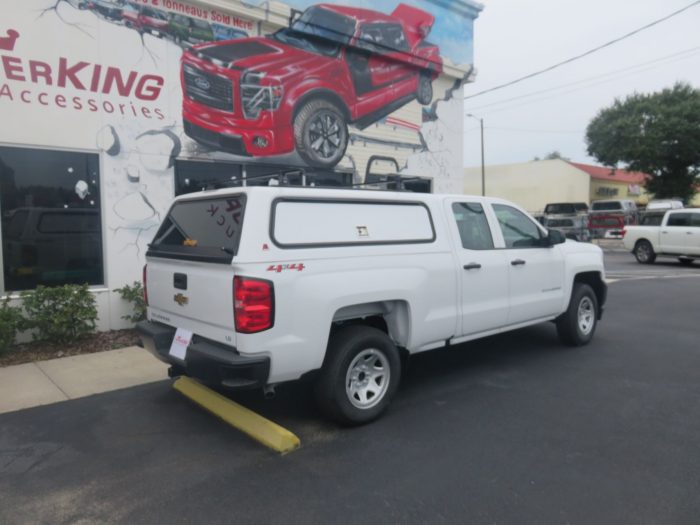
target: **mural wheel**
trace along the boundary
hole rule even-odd
[[[418,102],[422,105],[427,105],[432,102],[433,96],[432,80],[430,76],[424,73],[419,76],[418,88],[416,97]]]
[[[296,148],[299,154],[308,165],[316,167],[333,167],[342,159],[348,144],[348,133],[347,124],[341,111],[333,104],[325,100],[312,100],[304,105],[299,111],[294,120],[294,132]]]

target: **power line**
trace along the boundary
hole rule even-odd
[[[664,66],[663,62],[682,55],[686,55],[691,56],[700,50],[700,46],[697,46],[652,60],[636,64],[622,69],[618,69],[572,82],[508,98],[473,107],[468,110],[464,110],[469,112],[525,98],[585,83],[607,77],[615,77],[622,76],[626,73],[641,67],[661,62]],[[645,71],[652,68],[646,68],[642,71]]]
[[[469,99],[510,86],[550,71],[585,57],[628,38],[643,31],[661,23],[695,6],[700,4],[700,0],[696,0],[690,4],[661,18],[605,43],[580,54],[524,76],[513,80],[473,94],[465,96],[464,99]]]
[[[499,107],[493,110],[488,110],[488,115],[516,108],[543,101],[549,101],[552,97],[556,97],[572,93],[610,82],[616,80],[616,78],[611,78],[577,87],[561,92],[542,97],[537,98],[520,103],[513,104],[503,107]],[[638,70],[630,74],[638,74],[667,64],[657,64]],[[698,53],[693,53],[674,60],[674,62],[691,58]]]
[[[505,131],[513,132],[536,133],[543,133],[566,134],[581,134],[585,132],[582,130],[563,130],[541,129],[533,129],[515,128],[487,126],[484,128],[488,130]]]

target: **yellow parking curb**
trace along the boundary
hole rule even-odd
[[[282,454],[287,453],[299,447],[301,442],[298,437],[286,429],[204,386],[191,378],[182,376],[174,382],[172,387],[205,409],[264,445]]]

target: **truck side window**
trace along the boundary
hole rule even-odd
[[[700,227],[700,213],[693,213],[691,217],[691,226],[696,227]]]
[[[543,233],[532,220],[523,213],[516,209],[510,206],[499,204],[493,204],[493,208],[496,214],[506,244],[506,248],[517,248],[540,247],[542,246]]]
[[[458,228],[463,248],[473,250],[485,250],[494,248],[493,242],[488,222],[481,204],[475,203],[453,203],[452,207],[454,216],[457,223]]]
[[[667,222],[667,226],[674,227],[686,227],[690,226],[691,214],[687,213],[673,213],[675,214],[670,214]]]

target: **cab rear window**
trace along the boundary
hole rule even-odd
[[[238,249],[245,208],[245,195],[239,194],[225,197],[185,200],[174,203],[149,248],[148,252],[149,256],[222,263],[230,263]]]

